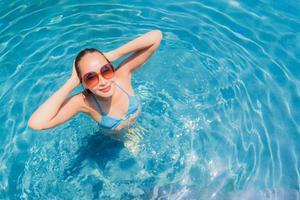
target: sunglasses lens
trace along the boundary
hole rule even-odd
[[[88,87],[92,87],[96,86],[99,82],[99,77],[97,73],[95,72],[90,72],[85,75],[84,75],[83,79],[85,83]],[[109,79],[113,77],[114,75],[114,70],[112,65],[111,64],[107,64],[102,67],[101,66],[100,72],[102,77],[106,79]]]
[[[99,81],[97,73],[93,72],[91,72],[89,73],[84,76],[84,80],[86,84],[88,87],[92,87],[98,84],[98,80]]]
[[[114,71],[112,65],[108,64],[104,66],[103,66],[100,71],[102,76],[106,79],[109,79],[113,77],[114,73]]]

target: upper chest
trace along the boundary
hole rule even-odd
[[[118,95],[116,101],[111,104],[106,104],[102,103],[96,99],[92,95],[94,94],[90,94],[86,95],[86,102],[88,109],[88,113],[94,120],[99,121],[100,121],[103,113],[109,116],[116,118],[124,118],[126,115],[129,109],[130,105],[130,97],[127,95],[134,95],[133,88],[132,90],[131,85],[119,79],[118,78],[117,83],[123,88],[121,89],[116,86],[115,91],[116,89],[117,94],[115,95]],[[126,92],[122,91],[122,89],[126,91]]]

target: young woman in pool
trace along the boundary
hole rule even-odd
[[[107,53],[102,53],[96,49],[86,49],[80,52],[74,61],[72,75],[60,89],[59,89],[34,112],[29,120],[28,125],[33,129],[40,130],[49,129],[65,122],[80,112],[82,112],[88,115],[98,122],[101,127],[110,130],[118,131],[126,129],[135,121],[141,110],[140,105],[134,94],[131,84],[131,76],[133,72],[147,61],[159,46],[162,38],[162,33],[158,30],[152,30],[120,47]],[[115,69],[111,63],[112,62],[132,52],[134,53],[125,60]],[[81,83],[86,90],[70,97],[68,96],[74,88]]]

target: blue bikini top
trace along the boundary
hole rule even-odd
[[[118,118],[112,117],[106,114],[100,103],[97,98],[96,98],[92,92],[89,92],[93,98],[102,116],[100,121],[99,124],[102,127],[109,129],[114,129],[119,126],[122,122],[128,118],[136,112],[137,112],[139,107],[139,103],[136,97],[134,96],[129,95],[120,85],[115,82],[116,86],[126,93],[129,99],[129,103],[128,110],[124,118]]]

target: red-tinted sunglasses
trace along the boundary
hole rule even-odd
[[[112,64],[111,63],[107,63],[101,67],[99,72],[94,72],[94,71],[86,73],[83,77],[83,80],[87,87],[91,88],[95,86],[99,83],[99,75],[100,73],[102,77],[106,79],[109,79],[113,77],[114,75],[114,68]]]

